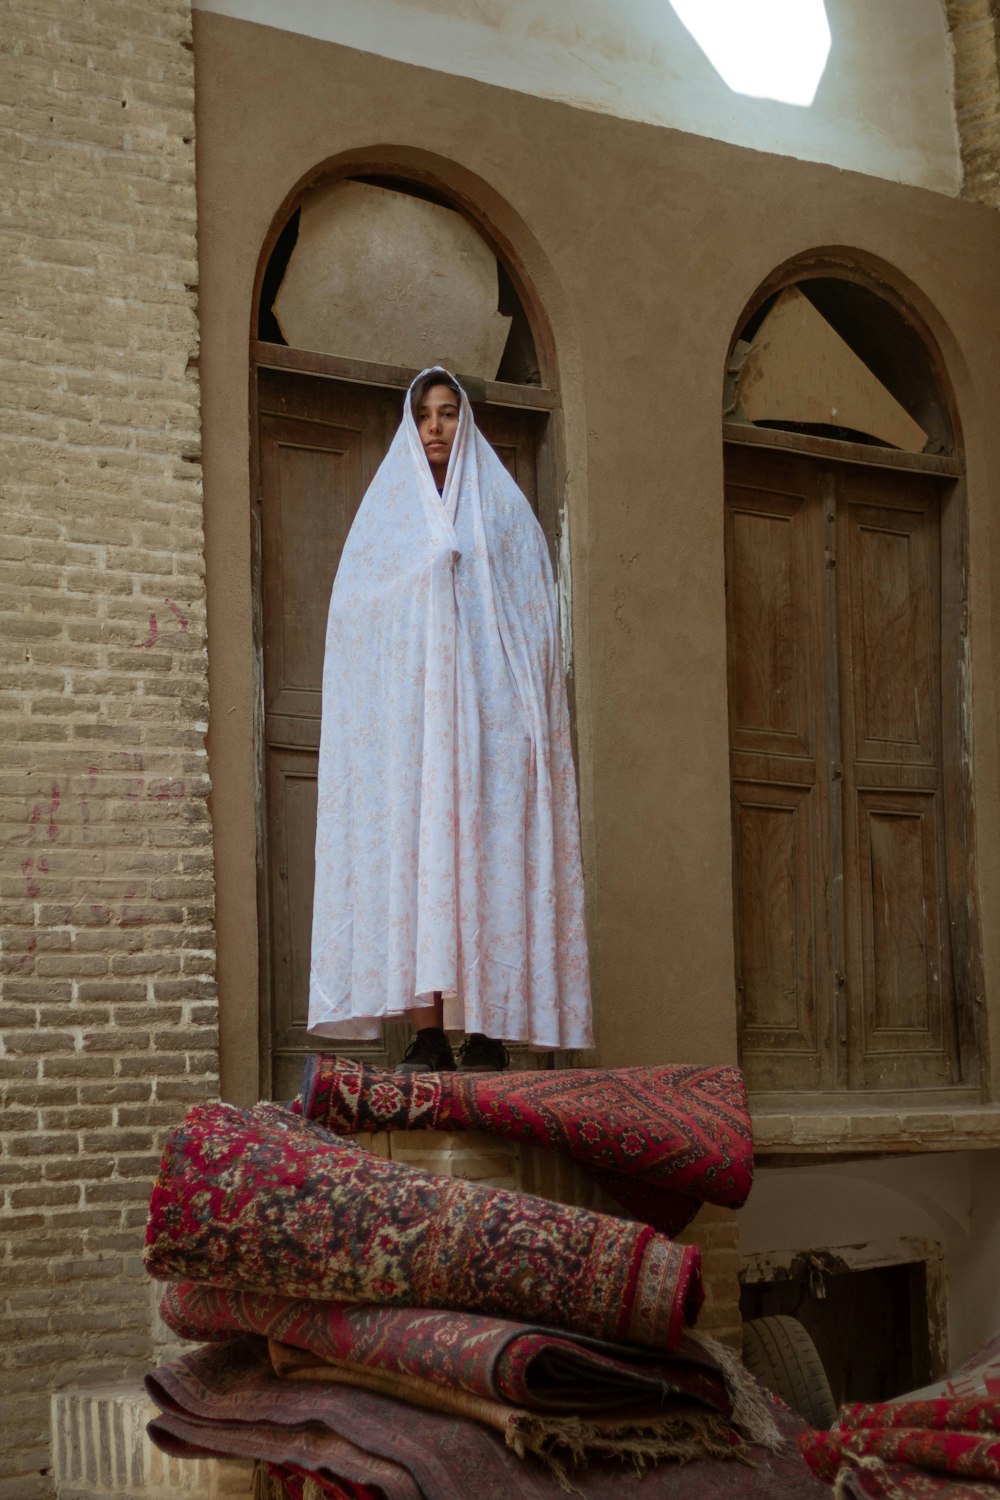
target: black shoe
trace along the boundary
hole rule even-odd
[[[395,1071],[401,1074],[415,1074],[454,1071],[456,1066],[454,1054],[450,1043],[443,1029],[435,1027],[428,1027],[419,1030],[406,1052],[402,1061],[396,1066]]]
[[[488,1037],[481,1033],[471,1033],[458,1052],[458,1072],[497,1072],[505,1070],[509,1064],[509,1055],[502,1042]]]

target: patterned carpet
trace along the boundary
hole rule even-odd
[[[662,1350],[676,1345],[686,1324],[694,1321],[702,1299],[699,1249],[679,1246],[645,1226],[516,1193],[477,1187],[460,1180],[424,1173],[350,1147],[326,1131],[276,1106],[260,1105],[249,1111],[215,1104],[194,1109],[168,1139],[150,1205],[145,1256],[147,1270],[158,1279],[330,1301],[461,1309],[545,1324]]]
[[[874,1500],[962,1500],[965,1495],[1000,1494],[1000,1398],[986,1398],[911,1400],[845,1406],[830,1431],[809,1433],[800,1439],[803,1453],[816,1475],[832,1484],[837,1479],[841,1494]]]
[[[600,1184],[633,1216],[668,1234],[676,1233],[693,1217],[701,1201],[739,1208],[747,1198],[752,1180],[752,1135],[742,1074],[735,1067],[682,1065],[608,1070],[563,1069],[516,1073],[396,1075],[328,1054],[307,1058],[301,1097],[294,1108],[338,1134],[398,1129],[477,1130],[563,1152]]]
[[[166,1287],[159,1310],[166,1325],[181,1338],[204,1342],[256,1334],[336,1363],[350,1362],[368,1370],[413,1376],[481,1397],[535,1411],[576,1414],[648,1405],[657,1407],[679,1393],[729,1416],[731,1405],[721,1373],[701,1345],[685,1337],[674,1356],[475,1313],[443,1312],[419,1308],[377,1307],[315,1302],[183,1283]]]
[[[335,1386],[297,1385],[274,1376],[262,1341],[240,1340],[200,1350],[153,1373],[146,1384],[162,1413],[150,1425],[150,1435],[164,1451],[191,1456],[207,1454],[258,1458],[275,1465],[279,1477],[284,1466],[296,1466],[301,1473],[287,1476],[301,1486],[303,1470],[325,1482],[372,1486],[386,1500],[562,1500],[566,1491],[552,1472],[532,1457],[519,1458],[496,1432],[480,1423],[406,1406],[388,1396]],[[687,1463],[656,1463],[639,1478],[616,1462],[598,1461],[569,1473],[576,1494],[594,1500],[730,1500],[829,1500],[829,1488],[814,1479],[792,1441],[778,1454],[763,1448],[748,1449],[749,1462],[704,1457]],[[802,1426],[785,1408],[775,1407],[775,1417],[785,1437],[793,1437]],[[302,1488],[286,1490],[289,1500],[301,1500]]]

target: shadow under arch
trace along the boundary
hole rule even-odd
[[[493,251],[525,314],[537,355],[541,386],[555,391],[563,389],[570,370],[579,363],[573,356],[578,344],[556,276],[527,224],[493,187],[455,161],[419,147],[375,145],[339,153],[313,166],[290,188],[274,213],[258,254],[251,304],[251,340],[259,337],[258,320],[268,269],[286,226],[314,190],[338,181],[362,180],[408,192],[445,205],[460,214]]]
[[[734,322],[726,360],[727,368],[737,341],[753,336],[780,293],[794,287],[802,291],[839,336],[931,436],[937,452],[963,455],[962,427],[956,390],[964,382],[965,362],[949,328],[936,307],[915,283],[884,259],[860,248],[831,244],[800,251],[774,268],[748,297]]]

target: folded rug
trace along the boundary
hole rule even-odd
[[[163,1411],[148,1426],[151,1439],[167,1452],[257,1457],[277,1466],[294,1465],[324,1480],[347,1479],[380,1487],[387,1500],[561,1500],[563,1491],[557,1478],[537,1461],[517,1457],[500,1434],[481,1423],[402,1403],[389,1396],[341,1386],[284,1380],[274,1375],[262,1340],[234,1340],[196,1351],[147,1376],[147,1390]],[[652,1465],[641,1477],[624,1479],[620,1462],[597,1461],[571,1476],[575,1488],[590,1500],[621,1500],[623,1482],[638,1500],[823,1500],[830,1491],[814,1479],[793,1445],[778,1455],[764,1448],[751,1448],[752,1467],[717,1458]],[[786,1435],[793,1435],[802,1425],[778,1405],[775,1418]]]
[[[653,1405],[678,1396],[694,1399],[728,1417],[733,1410],[724,1375],[704,1346],[685,1336],[673,1355],[476,1313],[322,1302],[184,1283],[167,1285],[160,1303],[161,1318],[178,1337],[199,1342],[256,1334],[338,1365],[347,1363],[377,1375],[414,1377],[482,1399],[546,1413],[579,1414]],[[759,1440],[763,1435],[759,1428],[750,1434]]]
[[[673,1355],[473,1313],[444,1313],[426,1308],[370,1307],[204,1287],[194,1283],[174,1283],[163,1292],[159,1315],[174,1334],[198,1344],[253,1333],[335,1364],[352,1364],[375,1373],[412,1376],[489,1401],[503,1401],[532,1412],[587,1413],[660,1406],[672,1397],[688,1397],[730,1417],[733,1407],[718,1362],[696,1341],[684,1337]]]
[[[260,1105],[247,1112],[222,1104],[195,1108],[167,1141],[149,1212],[144,1263],[153,1277],[313,1299],[472,1310],[568,1328],[582,1333],[664,1349],[676,1344],[686,1322],[693,1322],[702,1298],[699,1249],[678,1246],[648,1227],[513,1192],[476,1187],[458,1179],[424,1173],[346,1146],[331,1134],[275,1106]]]
[[[508,1447],[521,1457],[528,1453],[544,1463],[568,1487],[567,1465],[576,1466],[601,1455],[629,1460],[641,1467],[666,1459],[685,1462],[708,1455],[724,1458],[741,1457],[744,1445],[735,1430],[720,1414],[696,1402],[676,1399],[654,1409],[647,1406],[614,1413],[590,1413],[585,1417],[533,1412],[416,1376],[340,1362],[332,1363],[306,1352],[270,1340],[268,1347],[274,1373],[285,1379],[347,1386],[392,1397],[409,1405],[478,1422],[501,1434]]]
[[[752,1182],[752,1134],[743,1078],[737,1067],[683,1065],[604,1070],[566,1069],[482,1075],[457,1073],[396,1075],[326,1053],[307,1058],[301,1097],[294,1108],[338,1134],[399,1129],[480,1130],[565,1153],[632,1214],[666,1233],[676,1233],[693,1217],[702,1201],[738,1208],[745,1202]]]
[[[953,1495],[950,1479],[1000,1482],[1000,1397],[954,1399],[945,1397],[926,1400],[914,1399],[872,1404],[856,1404],[844,1407],[829,1432],[810,1432],[800,1439],[801,1450],[815,1473],[830,1483],[836,1481],[844,1495],[885,1496],[928,1494]],[[910,1474],[895,1467],[910,1465]]]

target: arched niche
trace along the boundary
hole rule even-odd
[[[253,560],[258,678],[258,872],[261,1082],[265,1094],[283,1097],[297,1089],[304,1054],[320,1045],[306,1034],[317,762],[326,612],[332,581],[352,518],[399,422],[404,391],[422,367],[443,362],[455,371],[469,393],[479,425],[535,508],[555,554],[557,521],[553,416],[558,407],[552,342],[538,300],[510,254],[486,231],[469,204],[427,173],[406,176],[390,164],[365,161],[311,174],[285,200],[261,249],[254,290],[250,346]],[[402,1053],[402,1028],[386,1026],[382,1040],[348,1048],[366,1060],[390,1068]],[[518,1066],[535,1066],[538,1060],[525,1053]]]
[[[884,283],[877,286],[850,267],[833,264],[800,268],[798,274],[782,276],[776,286],[762,289],[742,318],[727,362],[724,413],[728,421],[917,453],[953,454],[957,446],[954,412],[940,360],[930,336],[918,316]]]
[[[754,295],[735,328],[724,380],[726,604],[736,972],[741,1057],[752,1090],[794,1109],[864,1094],[868,1104],[918,1092],[924,1101],[978,1097],[980,1055],[975,1000],[979,932],[968,894],[974,889],[963,610],[966,570],[966,524],[960,428],[941,356],[921,317],[889,280],[844,257],[826,256],[783,268]]]
[[[312,280],[321,299],[325,280],[347,304],[358,294],[398,304],[398,322],[420,325],[423,332],[422,351],[449,340],[441,328],[443,296],[427,302],[422,289],[438,292],[449,274],[466,272],[461,283],[469,304],[469,322],[501,322],[504,334],[486,333],[482,358],[474,362],[458,360],[457,373],[478,382],[526,386],[553,385],[548,330],[537,330],[537,300],[530,309],[522,275],[467,207],[436,183],[387,171],[354,171],[322,176],[298,189],[278,215],[261,258],[254,298],[253,340],[280,346],[290,345],[341,358],[362,358],[369,363],[419,370],[423,364],[391,357],[400,346],[400,329],[388,318],[368,330],[366,354],[358,353],[359,329],[348,327],[346,339],[336,337],[336,324],[322,329],[325,309],[319,304],[310,320],[306,284]],[[281,307],[293,280],[301,300],[290,329],[283,326]],[[416,246],[411,254],[394,255],[392,245],[404,242]],[[463,348],[478,346],[475,328],[470,329]],[[433,357],[447,363],[451,351],[441,347]],[[486,358],[486,348],[497,351],[495,359]]]

